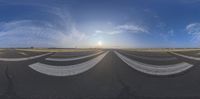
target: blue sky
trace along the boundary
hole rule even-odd
[[[0,0],[0,47],[28,47],[32,46],[37,47],[63,47],[67,48],[72,47],[98,47],[98,42],[102,42],[102,47],[113,48],[127,48],[150,47],[160,48],[173,47],[200,47],[200,0]]]

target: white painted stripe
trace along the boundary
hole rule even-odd
[[[191,64],[186,63],[184,62],[172,65],[163,65],[165,66],[152,65],[143,63],[130,59],[119,53],[115,51],[115,54],[120,58],[127,64],[131,67],[134,68],[134,69],[147,74],[154,75],[170,75],[179,73],[184,71],[194,66]]]
[[[173,52],[169,52],[171,53],[178,56],[189,59],[193,60],[200,61],[200,58],[196,57],[189,56],[177,53]]]
[[[96,65],[98,63],[105,57],[103,56],[106,56],[108,52],[107,52],[105,53],[104,53],[98,56],[97,57],[86,62],[74,65],[62,66],[56,66],[50,65],[39,63],[37,63],[29,65],[29,67],[36,71],[40,72],[40,73],[52,76],[70,76],[79,74],[84,72],[90,69]]]
[[[46,58],[46,60],[51,61],[72,61],[86,58],[91,57],[97,55],[101,53],[103,53],[103,51],[89,55],[80,57],[72,58]]]
[[[24,61],[38,58],[51,54],[52,53],[47,53],[43,54],[35,56],[23,58],[0,58],[0,61]]]
[[[178,58],[174,57],[166,57],[162,58],[154,57],[145,57],[132,54],[125,53],[127,54],[134,57],[147,60],[160,61],[167,61],[176,60]]]
[[[27,54],[23,52],[19,52],[19,54],[26,55],[27,55]]]

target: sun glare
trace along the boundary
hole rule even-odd
[[[102,42],[100,41],[98,41],[97,45],[100,46],[102,46]]]

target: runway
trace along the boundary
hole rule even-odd
[[[0,98],[5,99],[199,99],[200,97],[200,76],[199,78],[200,70],[198,56],[194,56],[200,51],[191,54],[179,52],[162,52],[157,53],[145,52],[125,51],[127,50],[103,49],[105,50],[98,51],[82,52],[64,53],[32,52],[35,54],[28,54],[31,52],[26,52],[14,50],[0,54],[0,59],[5,59],[0,62]],[[19,61],[9,61],[14,58],[21,59],[27,59]],[[22,53],[19,55],[15,53]],[[33,58],[27,58],[28,57],[35,57]],[[6,55],[10,57],[5,57]]]

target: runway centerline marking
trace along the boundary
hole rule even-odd
[[[185,58],[193,60],[200,61],[200,58],[196,57],[189,56],[177,53],[173,52],[169,52],[172,54]]]
[[[152,75],[170,75],[180,73],[189,69],[189,68],[193,67],[193,65],[188,63],[186,63],[184,62],[172,65],[168,65],[162,66],[147,64],[143,63],[130,59],[123,55],[115,51],[115,54],[127,64],[134,69],[141,72]]]
[[[0,58],[0,61],[17,61],[15,62],[20,61],[24,61],[38,58],[48,55],[52,54],[50,53],[46,53],[44,54],[43,54],[35,56],[28,57],[22,58]]]
[[[53,61],[72,61],[86,58],[91,57],[97,55],[101,53],[103,53],[103,51],[89,55],[80,57],[70,58],[47,58],[44,60]]]
[[[78,64],[74,65],[62,66],[57,66],[49,65],[41,63],[37,62],[39,63],[36,63],[29,65],[29,67],[36,71],[41,73],[44,74],[52,76],[70,76],[79,74],[85,72],[93,67],[103,59],[109,52],[109,51],[106,52],[98,56],[97,57],[83,63]]]

